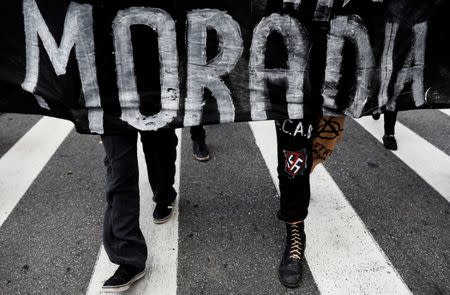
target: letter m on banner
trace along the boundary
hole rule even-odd
[[[103,114],[101,107],[97,78],[93,27],[92,6],[73,3],[69,5],[64,25],[64,29],[60,46],[58,46],[47,25],[41,13],[35,0],[23,0],[23,7],[26,41],[26,75],[25,80],[22,84],[22,88],[27,91],[34,93],[38,84],[39,72],[39,64],[40,52],[38,38],[40,38],[58,77],[65,74],[71,51],[74,46],[76,54],[86,106],[88,110],[89,126],[91,132],[103,134]]]

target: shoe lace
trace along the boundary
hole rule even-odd
[[[300,229],[298,225],[298,224],[291,225],[290,245],[289,258],[294,259],[301,260],[302,252],[302,246],[303,248],[302,242]]]

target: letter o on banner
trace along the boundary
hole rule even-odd
[[[137,129],[148,131],[156,130],[165,126],[174,120],[177,115],[179,107],[179,94],[178,55],[176,44],[176,36],[175,23],[169,14],[160,9],[135,7],[120,11],[114,21],[113,25],[115,50],[116,54],[117,80],[119,92],[119,99],[122,112],[121,119]],[[148,26],[158,34],[158,39],[161,69],[160,68],[161,82],[161,110],[158,114],[150,116],[145,116],[139,111],[140,99],[137,87],[134,65],[133,51],[130,27],[133,25],[144,25]]]

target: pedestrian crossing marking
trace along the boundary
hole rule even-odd
[[[309,266],[319,290],[323,294],[412,294],[381,248],[374,239],[323,165],[318,165],[311,177],[311,202],[305,228],[307,235],[307,242],[305,254]],[[276,135],[273,122],[251,122],[250,126],[254,134],[255,139],[269,170],[276,188],[278,189],[278,178],[276,172],[277,161],[276,152]]]
[[[9,151],[0,158],[0,227],[1,227],[30,186],[67,136],[72,131],[74,124],[68,121],[48,117],[44,117],[35,124]]]
[[[441,112],[449,116],[450,116],[450,109],[440,109]]]
[[[393,153],[448,201],[450,202],[450,157],[401,123],[397,121],[396,126],[396,138],[399,144],[399,149]],[[384,133],[383,124],[383,120],[376,121],[369,117],[365,117],[354,121],[358,123],[379,141],[382,142],[382,138]]]

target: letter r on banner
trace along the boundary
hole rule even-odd
[[[184,126],[200,125],[201,121],[201,117],[203,106],[203,99],[204,89],[208,88],[216,99],[221,123],[234,122],[235,114],[235,109],[231,93],[229,89],[222,80],[221,77],[231,72],[241,56],[243,51],[243,43],[239,24],[224,12],[212,9],[202,9],[188,13],[187,29],[188,33],[188,52],[187,69],[188,73],[187,82],[187,96],[185,104],[186,113],[185,111]],[[220,41],[219,48],[219,54],[208,64],[206,51],[207,41],[207,29],[213,29],[216,31]]]

